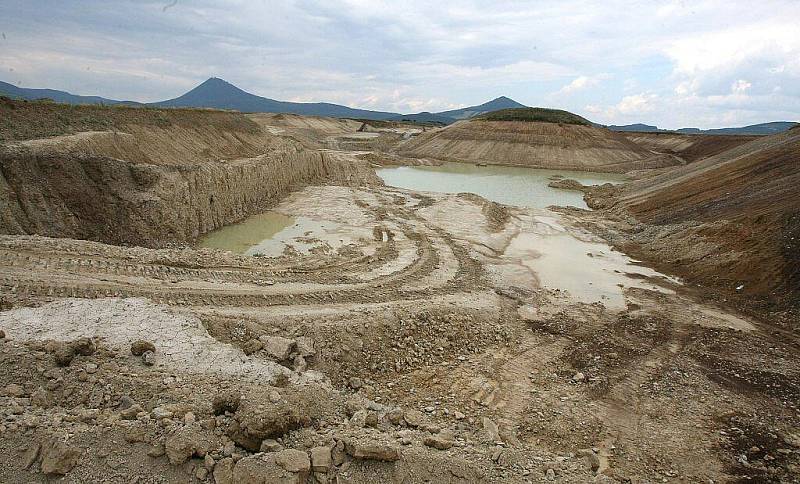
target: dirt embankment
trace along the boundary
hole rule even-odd
[[[0,232],[8,234],[34,234],[95,240],[111,243],[150,246],[189,242],[199,235],[267,208],[293,188],[313,183],[356,184],[377,182],[377,178],[363,163],[339,154],[313,151],[292,140],[272,135],[241,114],[209,111],[82,107],[35,103],[5,103],[2,111],[21,124],[11,128],[5,123],[0,131],[7,140],[0,149]],[[114,131],[80,131],[90,126],[109,127]],[[25,139],[54,133],[65,134],[51,138]],[[61,117],[68,122],[59,125]]]
[[[450,161],[460,161],[535,167],[605,172],[624,172],[637,169],[656,168],[680,164],[680,160],[668,155],[655,154],[617,133],[604,129],[586,126],[539,122],[469,120],[456,123],[444,129],[422,134],[399,146],[399,153],[409,156],[432,158]]]
[[[695,134],[626,132],[621,134],[630,140],[653,152],[677,156],[688,162],[693,162],[719,153],[759,138],[759,136],[749,135],[715,135]]]
[[[588,203],[596,208],[609,207],[608,213],[626,222],[628,228],[617,233],[617,239],[625,248],[670,266],[695,281],[729,288],[747,294],[793,300],[800,292],[800,196],[796,190],[800,180],[800,130],[794,129],[787,132],[757,139],[703,160],[634,182],[625,188],[588,195]]]

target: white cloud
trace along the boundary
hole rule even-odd
[[[750,3],[712,0],[646,2],[569,0],[533,2],[485,2],[458,0],[392,2],[388,0],[272,0],[263,3],[232,0],[181,2],[164,12],[165,1],[80,0],[79,5],[41,0],[5,0],[0,3],[0,18],[11,20],[1,27],[6,38],[0,38],[0,79],[29,87],[46,87],[134,100],[157,100],[176,96],[210,76],[222,77],[253,93],[277,99],[334,102],[393,111],[441,110],[485,101],[502,94],[527,104],[586,111],[602,122],[646,122],[666,127],[701,126],[800,118],[800,37],[797,33],[800,0],[763,0],[756,9]]]
[[[731,87],[731,91],[736,94],[744,94],[752,85],[751,83],[745,80],[739,79],[733,83]]]
[[[572,81],[565,85],[555,93],[558,94],[568,95],[587,88],[597,86],[601,81],[610,77],[608,74],[601,74],[594,76],[585,76],[585,75],[574,78]]]
[[[618,112],[624,114],[642,114],[652,112],[655,108],[654,103],[658,100],[658,95],[652,94],[641,93],[639,94],[626,96],[614,107]]]

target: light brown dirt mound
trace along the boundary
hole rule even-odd
[[[589,126],[567,125],[552,123],[471,120],[456,123],[447,128],[422,134],[401,145],[398,152],[410,156],[433,158],[451,161],[462,161],[535,167],[607,172],[624,172],[635,169],[656,168],[678,164],[677,160],[667,156],[654,154],[617,133],[604,129]]]
[[[743,293],[789,297],[800,292],[800,194],[796,191],[800,180],[800,130],[794,129],[783,133],[758,139],[695,163],[674,169],[653,177],[636,181],[619,193],[614,210],[631,214],[645,226],[637,226],[632,248],[679,268],[690,277],[702,281],[739,289]],[[608,196],[589,196],[591,206],[600,207],[608,203]]]
[[[248,114],[247,117],[261,126],[279,126],[288,128],[307,129],[319,134],[329,135],[356,132],[363,124],[362,122],[348,119],[322,117],[314,116],[306,116],[284,113],[279,114],[265,113]]]
[[[629,132],[621,135],[653,152],[675,155],[690,163],[722,152],[758,138],[760,136],[740,135],[713,135],[669,133],[651,133]]]
[[[256,135],[260,132],[256,123],[239,113],[204,109],[168,109],[138,108],[121,106],[71,105],[43,102],[12,101],[8,100],[0,102],[0,141],[16,141],[45,138],[88,131],[124,131],[131,126],[137,126],[149,128],[205,128],[212,131],[230,133],[234,136]]]

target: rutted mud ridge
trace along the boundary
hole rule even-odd
[[[63,138],[27,140],[20,133],[3,146],[5,234],[0,241],[0,482],[47,482],[63,474],[65,482],[126,482],[299,483],[354,482],[725,482],[750,479],[766,482],[795,482],[800,471],[799,349],[790,325],[776,327],[774,315],[790,321],[792,313],[742,315],[721,299],[708,303],[703,287],[690,286],[630,259],[581,226],[609,232],[603,212],[511,208],[471,194],[422,193],[383,186],[353,153],[331,150],[332,140],[358,123],[213,112],[206,128],[194,119],[198,112],[165,112],[173,127],[150,126],[152,113],[134,111],[135,122],[112,109],[107,126],[129,134],[83,133],[85,120],[62,127]],[[325,221],[331,233],[298,236],[309,251],[286,250],[277,257],[246,257],[223,251],[171,246],[267,206],[288,217]],[[180,148],[157,149],[169,132]],[[112,245],[106,242],[138,243],[162,248]],[[638,190],[625,200],[643,201]],[[172,149],[187,153],[183,164]]]

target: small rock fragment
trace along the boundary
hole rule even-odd
[[[259,351],[263,348],[263,343],[256,339],[251,339],[244,343],[242,347],[243,352],[248,356],[253,354]]]
[[[363,385],[363,383],[361,379],[357,377],[351,377],[348,381],[348,386],[353,389],[356,390],[360,389]]]
[[[149,341],[143,340],[137,340],[132,343],[130,349],[131,353],[135,356],[142,356],[146,351],[155,352],[156,350],[155,345]]]
[[[91,338],[80,338],[80,339],[73,341],[71,345],[75,353],[84,356],[89,356],[93,355],[96,351],[96,346],[94,342]]]
[[[283,446],[274,439],[264,439],[260,446],[260,452],[277,452],[283,450]]]
[[[374,427],[373,428],[378,426],[378,416],[376,412],[372,411],[368,411],[366,414],[364,421],[364,426],[370,427]]]
[[[214,482],[217,484],[233,484],[233,476],[234,460],[231,458],[224,458],[215,465],[213,472]]]
[[[24,389],[20,384],[11,383],[6,386],[4,392],[7,396],[12,397],[22,397],[25,393]]]
[[[154,458],[160,457],[164,455],[165,453],[165,448],[163,444],[161,443],[157,443],[152,445],[150,449],[147,451],[147,455]]]
[[[155,364],[156,358],[155,353],[151,351],[145,351],[141,356],[143,364],[146,366],[152,366]]]
[[[306,371],[308,367],[307,363],[304,357],[300,355],[296,355],[293,361],[293,370],[299,373],[302,373]]]
[[[453,440],[440,435],[434,436],[429,436],[424,439],[424,445],[435,448],[441,450],[447,450],[453,446]]]
[[[34,443],[29,445],[23,454],[22,459],[23,464],[23,468],[27,469],[32,466],[38,457],[42,446],[38,443]]]
[[[41,468],[43,473],[51,475],[65,475],[75,467],[80,456],[80,451],[66,443],[57,439],[50,439],[42,448],[42,459]]]
[[[399,449],[391,445],[378,442],[368,442],[352,441],[346,443],[345,447],[347,454],[357,459],[363,459],[385,461],[389,462],[400,460],[400,453]]]
[[[136,419],[137,415],[144,410],[142,408],[139,404],[135,404],[123,410],[120,413],[120,417],[124,420],[132,420]]]
[[[296,345],[295,341],[290,339],[278,336],[267,336],[265,335],[260,337],[260,341],[263,345],[264,351],[272,358],[278,361],[282,361],[287,360],[294,349]]]
[[[426,419],[423,413],[417,410],[411,409],[404,412],[404,419],[407,424],[412,427],[418,427],[422,426],[426,423]]]
[[[173,417],[173,412],[162,406],[154,408],[151,413],[152,417],[157,420]]]
[[[311,460],[311,467],[314,472],[328,472],[328,471],[332,464],[332,460],[331,447],[322,446],[312,448],[310,452]]]
[[[396,425],[400,425],[403,420],[403,413],[402,409],[398,408],[394,408],[386,413],[386,418],[391,424]]]
[[[208,432],[203,430],[198,423],[192,423],[183,426],[172,434],[166,439],[165,446],[166,453],[170,461],[174,465],[181,465],[195,455],[203,457],[212,449],[218,447],[218,439]]]
[[[287,472],[307,474],[311,468],[311,464],[307,453],[294,449],[288,449],[278,452],[275,456],[275,462]]]
[[[129,408],[136,403],[135,402],[129,395],[124,395],[120,398],[120,402],[119,404],[120,410],[123,410]]]
[[[311,357],[315,355],[315,345],[313,339],[309,337],[303,336],[295,339],[296,345],[296,351],[299,356],[306,358]]]
[[[227,412],[234,413],[239,407],[241,400],[241,395],[236,392],[227,392],[225,393],[217,394],[212,401],[212,408],[215,415],[221,415]]]
[[[499,439],[499,430],[497,424],[487,417],[483,417],[482,420],[483,431],[485,440],[489,442],[497,442]]]
[[[59,344],[54,351],[54,357],[55,361],[58,366],[65,367],[70,365],[75,356],[75,352],[74,348],[70,345],[66,344]]]
[[[331,451],[332,461],[335,466],[341,466],[345,461],[347,455],[344,442],[340,439],[336,444]]]

